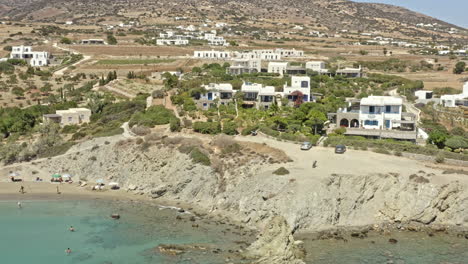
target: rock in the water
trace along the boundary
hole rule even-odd
[[[295,243],[290,226],[288,224],[285,218],[281,216],[274,216],[265,227],[262,233],[259,237],[257,241],[252,244],[248,249],[246,256],[257,260],[253,263],[260,264],[305,264],[305,262],[301,259],[306,255],[302,247],[302,243]]]
[[[390,243],[395,244],[399,241],[395,240],[397,239],[391,238],[389,240]]]

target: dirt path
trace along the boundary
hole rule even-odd
[[[67,69],[72,66],[76,66],[92,58],[89,56],[84,55],[83,58],[83,59],[68,66],[55,72],[54,73],[55,76],[62,76]],[[68,52],[69,52],[72,54],[79,54],[79,53],[71,49],[58,46],[58,44],[54,42],[53,46],[58,49]]]

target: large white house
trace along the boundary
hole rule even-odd
[[[58,110],[57,109],[56,114],[47,114],[43,116],[44,123],[45,122],[54,122],[60,124],[61,126],[72,125],[77,125],[87,123],[91,122],[90,121],[91,114],[91,110],[84,108],[71,108],[67,110]]]
[[[292,76],[291,79],[291,83],[290,85],[286,84],[284,85],[283,90],[283,97],[287,97],[290,101],[295,102],[298,100],[298,97],[301,93],[303,97],[302,100],[304,102],[310,102],[311,100],[310,83],[310,77],[306,76]]]
[[[402,110],[403,100],[400,98],[388,96],[370,96],[366,98],[362,98],[360,103],[359,118],[360,123],[362,128],[368,129],[383,128],[390,129],[400,127],[402,118]]]
[[[325,62],[321,61],[308,61],[310,62],[306,62],[306,64],[305,68],[319,73],[320,74],[328,73],[328,69],[326,69],[326,67]]]
[[[466,82],[463,87],[463,92],[460,94],[449,95],[445,95],[441,96],[441,103],[446,107],[447,107],[468,106],[468,82]]]
[[[261,60],[259,59],[235,59],[231,61],[231,66],[227,69],[227,73],[228,73],[232,75],[238,75],[246,73],[256,73],[261,72]]]
[[[401,140],[407,140],[416,141],[418,137],[418,130],[416,126],[416,117],[414,114],[402,112],[403,108],[403,101],[400,97],[382,96],[369,96],[360,100],[356,99],[347,100],[348,104],[346,108],[340,109],[335,113],[329,113],[328,116],[332,124],[346,128],[345,135],[370,137],[371,138],[389,138]]]
[[[275,87],[271,86],[264,86],[261,84],[256,83],[244,82],[241,88],[241,91],[244,95],[243,102],[243,106],[246,107],[251,106],[251,107],[255,106],[258,109],[268,109],[271,104],[275,101],[276,96]]]
[[[47,66],[49,63],[49,53],[44,51],[40,52],[35,52],[33,51],[31,46],[14,46],[13,48],[12,46],[12,51],[10,54],[10,59],[23,59],[27,61],[32,66]]]
[[[210,51],[194,51],[194,58],[199,59],[208,59],[219,60],[228,59],[231,57],[230,52],[226,51],[208,50]]]
[[[268,73],[279,73],[282,77],[284,73],[285,74],[289,65],[289,63],[287,62],[269,62],[268,65]]]
[[[156,44],[160,46],[165,46],[165,45],[169,46],[174,45],[178,46],[183,45],[187,45],[189,44],[189,40],[188,39],[176,38],[174,39],[158,39],[156,40]]]
[[[223,104],[230,102],[232,98],[236,91],[233,88],[231,84],[227,83],[211,83],[202,87],[207,91],[204,93],[199,95],[195,98],[197,103],[198,107],[205,110],[218,103]]]

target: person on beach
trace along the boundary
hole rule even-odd
[[[74,232],[76,230],[72,227],[74,226],[70,226],[69,230],[70,232]]]
[[[69,248],[67,248],[66,253],[68,256],[71,252],[71,249]]]
[[[20,201],[18,201],[17,204],[19,209],[23,208],[22,207],[22,205]]]
[[[19,192],[23,194],[25,193],[24,188],[24,186],[21,186]]]
[[[60,187],[56,186],[57,194],[60,194],[59,188]]]

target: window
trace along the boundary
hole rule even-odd
[[[68,117],[68,122],[71,122],[73,118],[72,117]]]
[[[367,126],[378,126],[378,121],[376,120],[365,120],[364,124]]]
[[[385,113],[392,113],[392,107],[388,105],[389,106],[385,106]]]
[[[301,88],[308,88],[309,87],[308,82],[309,81],[301,81]]]
[[[369,113],[373,113],[371,114],[375,113],[375,106],[369,106]]]

